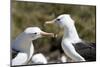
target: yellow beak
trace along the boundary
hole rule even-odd
[[[55,19],[51,21],[46,21],[45,24],[51,24],[55,23],[56,19]]]
[[[40,34],[43,36],[49,36],[54,37],[54,33],[49,33],[42,31]]]

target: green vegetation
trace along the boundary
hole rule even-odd
[[[59,15],[64,14],[70,14],[75,21],[77,30],[79,34],[80,37],[84,40],[91,42],[95,42],[96,36],[95,37],[96,33],[96,28],[95,30],[96,22],[96,7],[94,6],[78,5],[67,4],[63,4],[47,3],[31,2],[24,2],[16,1],[12,1],[11,10],[11,22],[12,26],[11,29],[12,27],[11,34],[12,34],[11,37],[12,40],[16,38],[17,35],[24,31],[25,28],[32,26],[37,26],[41,28],[43,30],[48,32],[52,32],[56,33],[59,32],[59,30],[58,26],[54,25],[52,25],[44,26],[45,21],[50,20],[55,18]],[[45,53],[49,50],[50,46],[49,41],[51,39],[47,37],[45,38],[39,39],[35,41],[37,51],[45,51]],[[62,37],[63,32],[61,30],[58,37]],[[47,45],[48,43],[49,45]],[[40,49],[37,49],[38,48]]]

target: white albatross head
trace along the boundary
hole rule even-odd
[[[74,24],[74,20],[71,18],[69,14],[63,14],[57,17],[58,18],[51,20],[53,21],[49,21],[45,22],[45,24],[49,24],[56,23],[61,27],[64,27],[66,24],[66,26],[70,26],[70,24]]]
[[[64,28],[64,36],[62,37],[69,39],[71,42],[76,43],[81,41],[81,40],[78,35],[77,31],[74,24],[74,21],[69,14],[63,14],[59,16],[55,19],[54,20],[45,22],[45,24],[53,24],[54,23],[59,25],[59,26]]]
[[[43,36],[52,36],[53,37],[54,36],[53,33],[48,33],[43,31],[38,27],[29,27],[27,28],[26,28],[24,32],[26,35],[27,36],[32,40],[34,40]]]

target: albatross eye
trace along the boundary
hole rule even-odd
[[[33,34],[38,34],[36,32]]]
[[[60,21],[60,19],[57,19],[57,21]]]

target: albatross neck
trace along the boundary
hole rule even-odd
[[[24,33],[21,33],[16,39],[12,47],[17,50],[21,51],[25,51],[29,50],[29,49],[31,46],[32,40],[30,40],[27,36],[26,37]]]
[[[79,37],[76,29],[74,23],[69,22],[72,24],[69,25],[65,24],[64,27],[64,34],[63,38],[66,39],[70,40],[72,43],[76,43],[81,41],[81,39]]]

